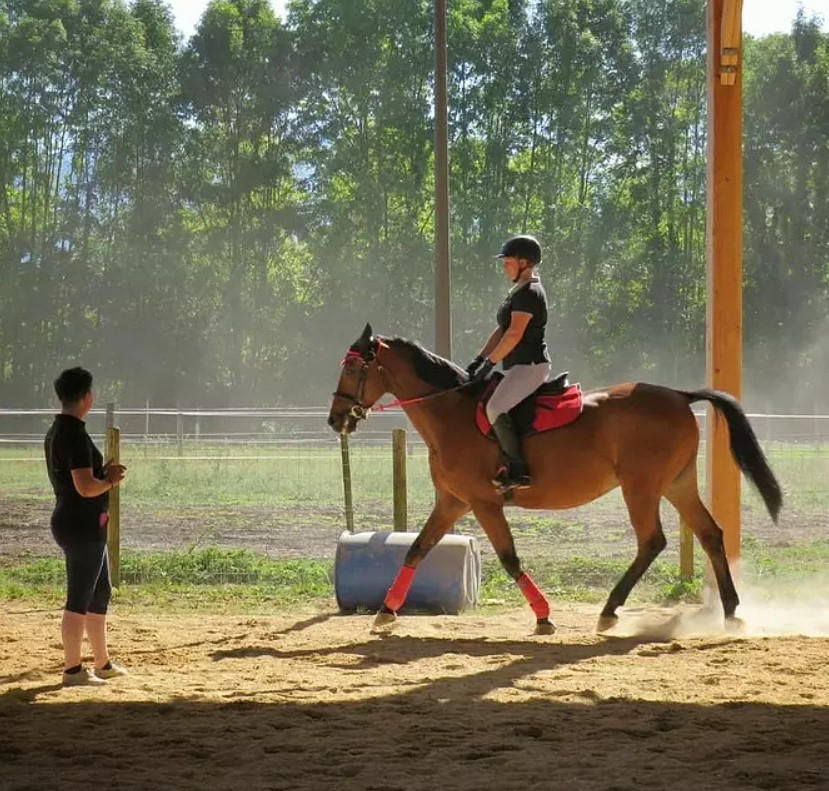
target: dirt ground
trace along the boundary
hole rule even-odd
[[[829,637],[779,634],[750,617],[742,634],[727,633],[693,609],[626,611],[614,635],[595,635],[596,607],[569,605],[556,607],[557,634],[547,638],[531,635],[532,617],[526,608],[485,615],[402,617],[389,637],[370,634],[371,616],[337,616],[331,607],[273,616],[112,613],[112,654],[129,668],[130,675],[99,688],[61,689],[60,684],[59,612],[31,610],[12,604],[0,623],[0,782],[3,791],[72,791],[97,787],[124,791],[158,789],[321,791],[521,791],[764,790],[829,789],[829,767],[825,762],[829,729]],[[815,633],[829,634],[829,623],[815,623]]]
[[[275,558],[333,558],[339,537],[344,528],[342,509],[295,504],[269,507],[215,506],[174,510],[122,508],[121,545],[123,549],[160,552],[195,547],[214,546],[226,549],[243,548]],[[521,554],[526,559],[554,555],[561,559],[572,555],[631,558],[635,552],[635,538],[622,502],[594,504],[559,512],[536,512],[513,509],[506,511]],[[60,556],[48,529],[52,502],[33,498],[0,496],[0,565],[17,562],[28,557]],[[764,543],[775,544],[806,541],[829,536],[829,514],[801,513],[791,507],[785,510],[778,525],[774,525],[765,513],[745,508],[741,518],[743,535]],[[388,509],[361,510],[357,530],[390,530],[393,522]],[[458,522],[458,531],[478,538],[484,556],[492,554],[489,543],[472,516]],[[671,552],[678,552],[677,521],[673,509],[664,508],[663,520]],[[427,514],[410,512],[409,530],[419,530]],[[547,530],[539,530],[538,519],[547,520]]]

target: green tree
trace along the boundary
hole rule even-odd
[[[248,400],[256,392],[274,391],[272,383],[293,339],[283,322],[291,305],[305,298],[304,245],[297,239],[297,210],[302,198],[295,179],[296,148],[293,116],[296,112],[293,50],[290,37],[265,0],[214,0],[208,7],[186,51],[182,72],[184,96],[192,121],[186,147],[187,167],[183,183],[183,197],[192,207],[186,220],[193,236],[191,266],[198,271],[199,292],[197,296],[203,320],[201,381],[210,389],[233,391],[236,401]]]
[[[825,397],[826,347],[815,346],[815,340],[825,335],[827,320],[827,287],[829,283],[829,203],[826,198],[829,163],[829,47],[818,21],[799,13],[790,36],[774,36],[751,42],[746,52],[745,115],[752,120],[745,130],[745,218],[746,240],[744,309],[750,381],[768,400],[790,388],[782,383],[796,379],[801,383],[794,408],[810,409]]]

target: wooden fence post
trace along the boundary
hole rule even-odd
[[[680,567],[680,579],[687,582],[693,579],[694,575],[694,536],[692,530],[685,522],[681,520],[679,528],[679,545]]]
[[[348,441],[348,435],[341,432],[340,437],[342,468],[344,497],[345,508],[346,526],[349,533],[354,533],[354,522],[350,457]]]
[[[394,428],[392,434],[393,470],[393,504],[394,532],[407,532],[407,526],[407,431],[402,428]]]
[[[179,457],[183,455],[184,420],[180,406],[177,411],[176,426],[178,453]]]
[[[109,492],[109,520],[107,528],[107,542],[110,568],[111,584],[116,588],[120,586],[120,486],[112,488]],[[115,425],[115,403],[107,403],[106,424],[105,457],[106,463],[120,464],[120,430]]]

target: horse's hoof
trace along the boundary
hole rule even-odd
[[[733,634],[743,632],[746,627],[746,623],[743,619],[736,616],[730,616],[725,618],[725,628],[727,632]]]
[[[376,615],[371,628],[371,633],[376,634],[386,634],[392,630],[397,620],[397,616],[396,613],[389,611],[379,611]]]
[[[536,635],[550,635],[555,633],[556,627],[554,623],[548,619],[541,619],[537,621],[534,633]]]
[[[614,615],[600,615],[597,623],[596,630],[599,633],[607,631],[614,627],[618,622],[618,616]]]

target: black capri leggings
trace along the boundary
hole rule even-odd
[[[67,576],[67,596],[65,609],[80,614],[92,613],[97,614],[106,614],[112,591],[111,584],[106,541],[69,541],[62,539],[57,541],[64,553]]]

